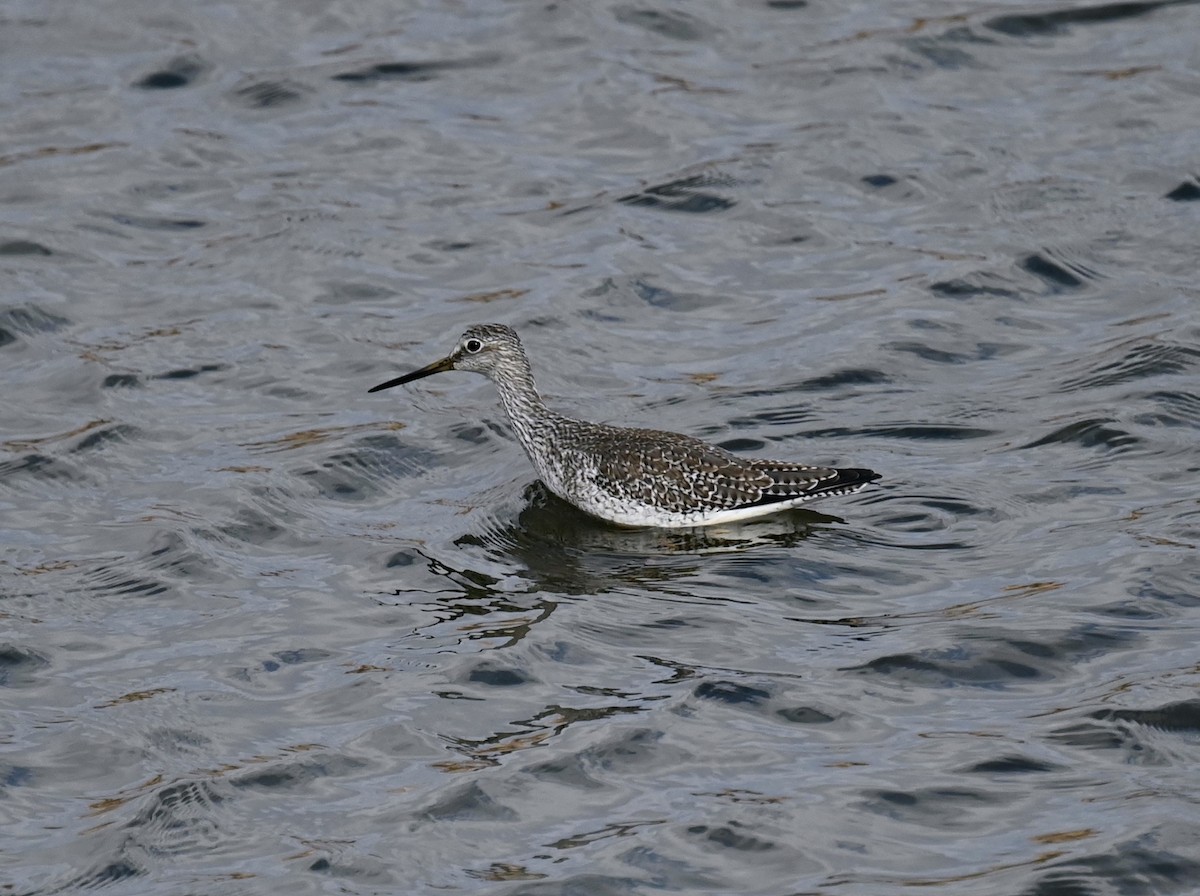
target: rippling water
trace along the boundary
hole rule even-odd
[[[1200,342],[1195,274],[1200,203],[1200,8],[1192,4],[638,3],[60,4],[15,0],[1,10],[0,365],[0,882],[4,893],[614,893],[1093,894],[1194,892],[1200,880],[1200,508],[1197,504]],[[442,356],[465,325],[490,319],[518,327],[553,406],[592,419],[671,428],[764,456],[871,467],[886,477],[866,492],[754,523],[689,533],[621,530],[590,520],[545,493],[513,439],[488,382],[462,373],[369,397],[369,385]]]

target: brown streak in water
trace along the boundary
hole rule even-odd
[[[112,148],[124,148],[129,144],[118,142],[110,143],[95,143],[72,147],[45,147],[33,150],[0,156],[0,166],[7,166],[17,162],[63,155],[70,156],[87,154],[101,151]]]
[[[26,451],[38,446],[75,437],[101,426],[111,423],[110,419],[96,419],[66,432],[32,439],[17,439],[4,442],[0,442],[0,449],[15,451]]]
[[[519,298],[527,294],[530,290],[526,289],[505,288],[488,292],[476,293],[471,294],[460,297],[459,301],[479,303],[486,303],[500,299],[515,298]]]
[[[396,431],[405,428],[405,424],[397,421],[386,423],[372,423],[296,431],[274,439],[259,442],[241,443],[240,447],[265,452],[278,452],[321,443],[335,436],[356,432],[385,430]]]

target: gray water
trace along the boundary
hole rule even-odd
[[[323,4],[9,0],[0,18],[0,893],[335,894],[1168,894],[1200,891],[1200,545],[1199,464],[1200,7],[1186,3],[456,2]],[[372,396],[367,387],[443,356],[466,325],[491,319],[519,328],[551,405],[589,419],[674,429],[766,457],[876,468],[885,478],[862,493],[738,527],[675,533],[610,528],[545,495],[484,379],[455,373]]]

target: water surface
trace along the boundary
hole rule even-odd
[[[1200,675],[1196,238],[1200,7],[1190,3],[494,4],[50,4],[16,0],[4,8],[0,65],[0,364],[6,388],[0,430],[0,875],[7,893],[892,893],[1025,894],[1192,893],[1200,876]],[[755,523],[691,533],[615,530],[553,500],[536,482],[485,380],[456,373],[376,396],[367,387],[444,355],[466,325],[487,319],[518,327],[553,406],[592,419],[676,429],[749,453],[879,469],[885,479],[864,493]]]

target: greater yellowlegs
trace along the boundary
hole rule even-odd
[[[460,370],[482,373],[494,382],[515,434],[543,482],[553,493],[590,514],[620,525],[687,528],[747,519],[787,509],[814,498],[854,493],[881,476],[868,469],[819,467],[740,456],[688,436],[672,432],[611,426],[574,419],[548,409],[539,395],[527,357],[515,330],[501,324],[482,324],[467,328],[450,355],[418,370],[372,387],[372,393],[445,371]]]

